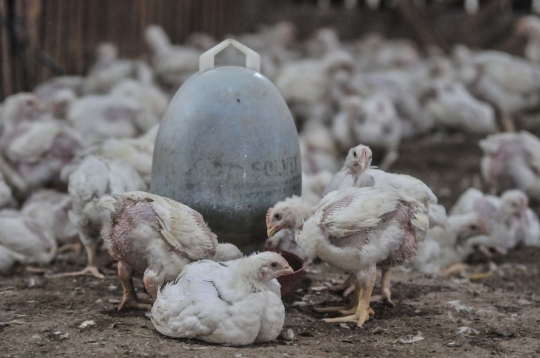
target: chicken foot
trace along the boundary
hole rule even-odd
[[[371,309],[369,305],[372,292],[377,277],[375,272],[371,278],[368,282],[363,282],[365,281],[359,278],[356,284],[356,289],[354,299],[357,303],[357,306],[354,314],[336,318],[325,319],[322,321],[329,323],[352,322],[356,322],[358,327],[362,327],[365,322],[369,319],[370,311]]]
[[[391,297],[391,290],[390,286],[391,276],[391,272],[390,268],[382,269],[381,288],[381,295],[371,297],[371,302],[383,302],[387,305],[391,307],[397,306],[392,302]]]
[[[132,277],[133,273],[133,269],[126,265],[121,262],[118,262],[118,275],[122,285],[123,289],[123,298],[118,308],[119,312],[120,311],[126,308],[133,308],[137,309],[150,310],[152,306],[151,304],[143,303],[139,302],[138,298],[134,289]]]
[[[81,251],[83,246],[81,242],[79,241],[77,241],[77,242],[65,244],[58,248],[57,252],[59,253],[72,250],[74,252],[78,255]]]
[[[91,275],[97,278],[103,279],[105,277],[99,271],[96,266],[96,250],[94,246],[85,245],[85,250],[86,248],[88,258],[87,267],[80,271],[68,273],[57,274],[51,277],[63,277],[76,276]]]

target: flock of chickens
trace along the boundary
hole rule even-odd
[[[475,51],[458,45],[449,57],[434,47],[421,54],[411,42],[387,39],[374,35],[342,44],[332,29],[321,29],[301,44],[296,40],[294,25],[282,22],[254,33],[234,37],[262,55],[262,72],[276,84],[291,109],[300,132],[303,172],[301,197],[291,197],[267,210],[268,247],[294,253],[308,261],[317,258],[351,274],[344,284],[313,289],[345,290],[345,295],[355,292],[349,305],[316,309],[321,312],[340,312],[342,317],[328,318],[326,322],[353,322],[361,327],[373,313],[369,302],[379,299],[391,306],[391,268],[401,265],[432,275],[450,275],[466,270],[465,259],[476,250],[491,258],[494,251],[503,254],[518,246],[540,246],[540,223],[528,204],[529,197],[540,200],[540,140],[528,132],[514,132],[513,116],[540,107],[540,18],[526,16],[515,29],[529,38],[525,59],[494,51]],[[8,274],[17,263],[32,271],[45,271],[58,252],[85,247],[89,265],[80,272],[49,275],[55,277],[89,274],[103,277],[96,265],[96,253],[103,243],[118,262],[118,274],[123,287],[123,299],[118,309],[132,308],[151,309],[153,326],[166,336],[195,338],[234,346],[274,340],[283,327],[285,312],[276,278],[293,270],[278,253],[264,252],[245,257],[234,245],[219,242],[198,212],[173,200],[148,193],[155,140],[161,118],[173,93],[198,67],[199,55],[217,43],[209,34],[192,34],[183,46],[172,45],[162,28],[150,25],[144,34],[150,50],[149,58],[137,60],[119,58],[114,44],[99,45],[96,62],[85,77],[67,76],[54,78],[38,86],[33,92],[9,96],[0,107],[0,273]],[[499,197],[470,188],[447,214],[429,187],[414,177],[386,172],[398,157],[401,139],[426,134],[439,127],[487,135],[479,144],[484,152],[480,172]],[[142,273],[144,285],[154,304],[139,301],[132,282],[133,271]],[[216,61],[231,64],[243,64],[243,56],[230,48]],[[371,297],[378,267],[382,270],[381,295]],[[379,169],[372,166],[372,159],[382,153]]]

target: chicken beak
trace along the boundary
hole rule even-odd
[[[274,226],[267,229],[267,234],[269,238],[274,236],[274,234],[278,231],[278,227],[276,226]]]
[[[294,272],[292,268],[289,266],[288,266],[283,269],[285,270],[280,271],[280,276],[288,274],[292,274]]]

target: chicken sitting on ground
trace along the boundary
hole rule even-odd
[[[149,309],[150,305],[138,302],[132,280],[133,270],[144,274],[143,280],[147,291],[152,298],[156,299],[159,286],[176,278],[185,266],[194,261],[204,259],[219,261],[225,261],[240,258],[243,254],[232,244],[218,244],[217,239],[198,212],[182,204],[170,199],[139,191],[135,191],[112,196],[104,196],[99,203],[100,209],[108,213],[102,232],[102,237],[106,244],[111,255],[118,260],[118,274],[123,287],[124,297],[118,309],[131,308]]]
[[[109,158],[114,158],[122,160],[131,165],[143,179],[147,185],[150,185],[153,156],[156,137],[160,126],[157,124],[146,133],[138,138],[110,138],[96,145],[89,147],[85,150],[86,154],[94,154]]]
[[[527,132],[523,131],[519,133],[504,133],[489,136],[480,142],[480,146],[484,153],[484,156],[481,161],[481,168],[482,174],[487,183],[494,187],[498,191],[502,191],[516,188],[522,190],[529,196],[540,201],[540,141],[537,137]]]
[[[521,245],[528,246],[540,246],[540,224],[537,216],[528,206],[528,198],[524,193],[518,190],[509,190],[501,196],[500,204],[495,224],[490,235],[474,237],[469,240],[467,244],[475,246],[479,245],[481,250],[485,253],[488,258],[491,258],[490,251],[483,248],[492,248],[502,254]]]
[[[206,260],[187,265],[175,282],[166,285],[159,290],[157,299],[152,308],[152,323],[159,332],[167,336],[200,339],[208,342],[229,345],[246,345],[271,341],[277,338],[284,324],[285,310],[280,295],[280,286],[276,278],[293,272],[288,263],[278,253],[265,252],[225,263],[217,263]]]
[[[87,268],[78,272],[61,274],[56,276],[75,276],[89,274],[99,278],[103,278],[96,266],[96,250],[101,240],[100,232],[107,215],[98,204],[100,198],[106,195],[114,195],[130,191],[145,190],[146,186],[142,179],[130,165],[120,160],[90,155],[83,160],[69,177],[68,191],[72,199],[72,210],[68,212],[70,220],[79,229],[79,237],[85,248],[88,256]]]
[[[488,104],[478,100],[471,95],[462,83],[442,79],[433,81],[431,88],[432,97],[427,102],[425,106],[437,123],[447,127],[471,133],[487,134],[496,132],[495,110]]]
[[[36,264],[41,265],[50,263],[54,259],[57,249],[56,241],[38,222],[27,216],[17,211],[7,209],[0,211],[0,246],[4,248],[1,257],[8,261],[0,262],[0,266],[3,270],[7,270],[15,261],[24,264]]]
[[[82,246],[78,240],[78,231],[74,224],[70,221],[68,213],[71,208],[72,203],[71,198],[68,193],[63,193],[52,190],[41,190],[33,193],[31,197],[25,202],[21,209],[22,213],[35,220],[56,239],[57,243],[64,245],[58,248],[58,252],[62,252],[68,249],[72,249],[77,253],[81,250]]]
[[[391,303],[390,281],[390,268],[404,263],[411,259],[416,253],[417,246],[423,239],[429,226],[426,208],[419,202],[392,189],[372,188],[349,188],[332,192],[323,198],[315,213],[310,217],[311,208],[296,197],[291,198],[277,204],[269,210],[267,223],[268,235],[272,236],[279,230],[288,228],[294,230],[296,241],[309,257],[316,257],[347,272],[356,274],[356,287],[354,297],[349,307],[334,307],[317,310],[321,312],[340,311],[347,316],[324,320],[328,322],[355,322],[361,327],[373,312],[369,306],[372,291],[376,278],[376,268],[380,267],[383,271],[382,288],[382,296],[385,301]]]
[[[323,196],[332,191],[355,186],[356,183],[359,179],[363,172],[371,166],[372,153],[369,147],[363,145],[359,145],[349,150],[343,168],[337,173],[334,176],[323,192]],[[370,184],[365,186],[371,186]]]

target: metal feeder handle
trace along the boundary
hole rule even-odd
[[[246,55],[246,68],[251,69],[257,72],[260,72],[261,62],[261,58],[259,54],[246,46],[237,41],[233,39],[227,39],[202,54],[199,59],[199,72],[201,73],[205,72],[214,68],[214,57],[220,52],[224,49],[231,45]]]

